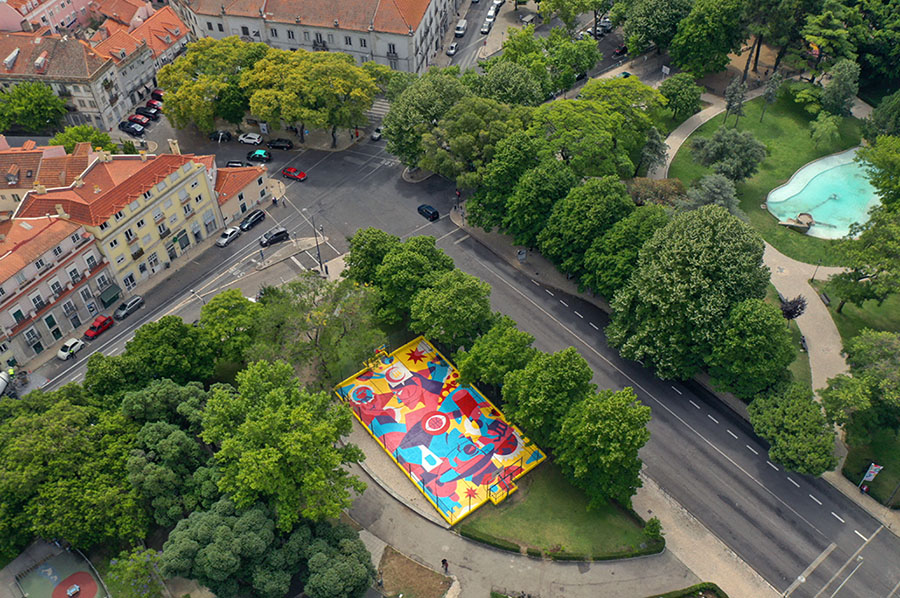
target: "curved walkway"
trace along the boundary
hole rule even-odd
[[[809,348],[809,358],[813,390],[825,388],[828,379],[847,371],[847,365],[842,353],[842,341],[827,307],[823,304],[814,288],[808,282],[814,275],[817,280],[825,280],[833,274],[840,272],[842,268],[818,267],[793,260],[765,243],[764,263],[771,269],[771,282],[783,296],[792,298],[802,294],[807,300],[807,307],[803,315],[796,320],[801,332],[806,338]],[[666,178],[672,161],[680,148],[691,134],[704,123],[725,111],[724,98],[704,93],[702,99],[712,105],[689,118],[672,132],[665,140],[669,148],[665,165],[648,174],[649,178],[660,179]],[[763,94],[766,87],[762,86],[746,94],[748,101]]]

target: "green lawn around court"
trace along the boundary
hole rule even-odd
[[[820,157],[848,149],[860,143],[860,120],[853,118],[844,118],[841,123],[839,139],[833,143],[816,148],[810,136],[809,123],[813,117],[787,97],[781,97],[769,107],[762,122],[759,120],[765,101],[760,97],[744,104],[745,115],[740,119],[738,128],[743,131],[749,131],[767,147],[769,154],[753,177],[737,185],[741,208],[745,211],[751,223],[769,243],[785,255],[806,263],[816,263],[821,259],[823,265],[839,265],[839,257],[835,250],[836,242],[812,237],[778,226],[775,218],[763,207],[768,193],[785,182],[802,166]],[[697,129],[680,148],[671,165],[668,176],[681,179],[687,186],[711,171],[693,161],[690,150],[691,139],[699,136],[710,137],[724,121],[724,114],[720,114]],[[733,126],[734,119],[731,115],[728,126]]]

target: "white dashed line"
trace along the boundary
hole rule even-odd
[[[862,539],[866,542],[868,542],[868,538],[862,534],[857,530],[854,530],[855,533]]]
[[[732,436],[734,439],[738,439],[738,436],[732,432],[733,431],[727,429],[728,434]]]
[[[711,415],[707,414],[707,417],[717,424],[719,423],[719,421]]]
[[[766,460],[768,461],[766,461],[769,466],[776,471],[779,471],[779,468],[774,464],[770,461]]]
[[[749,445],[745,445],[748,450],[749,450],[756,455],[760,454],[759,453],[759,452]]]
[[[599,330],[599,328],[593,323],[589,323],[591,327],[595,329],[595,330]]]
[[[845,524],[845,520],[832,511],[831,513],[832,515],[843,524],[844,522]]]
[[[670,386],[672,389],[680,395],[684,394],[680,391],[680,390],[673,386]]]
[[[536,286],[540,286],[540,283],[539,283],[533,279],[530,279]]]
[[[637,360],[637,364],[638,362],[643,368],[644,364],[643,361],[639,360]]]
[[[807,495],[815,502],[819,505],[821,506],[822,504],[822,502],[816,498],[816,497],[811,494]]]
[[[689,401],[695,408],[699,410],[700,408],[700,407],[697,403],[692,400],[689,399]]]
[[[545,289],[546,292],[551,296],[555,296],[554,293],[552,293],[549,289]]]
[[[583,319],[583,315],[578,312],[579,311],[574,311],[575,315],[582,319]]]
[[[800,486],[799,484],[790,477],[788,476],[786,476],[789,481],[796,487],[799,488]]]
[[[568,305],[565,301],[561,300],[558,301],[565,307],[568,307]]]
[[[454,242],[454,245],[458,245],[471,237],[467,233],[465,236]]]

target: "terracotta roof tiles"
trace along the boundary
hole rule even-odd
[[[133,31],[131,32],[131,36],[146,43],[150,48],[155,58],[187,35],[188,29],[170,6],[164,6]]]
[[[22,220],[17,219],[0,223],[0,232],[4,237],[0,244],[0,282],[8,280],[23,268],[36,260],[62,241],[73,234],[80,228],[78,224],[61,219],[55,216],[45,218]]]
[[[140,41],[124,30],[121,29],[114,32],[106,39],[94,46],[94,49],[99,55],[108,57],[117,62],[125,59],[132,54],[142,45]],[[124,56],[121,54],[124,50]]]
[[[235,194],[239,192],[266,172],[265,167],[254,166],[249,167],[227,168],[221,168],[217,170],[217,176],[215,186],[215,192],[219,205],[223,205]]]
[[[89,79],[108,64],[108,59],[98,54],[84,41],[72,38],[64,39],[60,36],[52,35],[37,37],[24,33],[0,32],[0,55],[8,57],[18,50],[18,54],[10,69],[0,63],[0,73],[8,78],[19,75],[29,79],[41,74],[49,79],[71,80],[76,79]],[[45,59],[42,71],[36,67],[35,61],[44,54]]]

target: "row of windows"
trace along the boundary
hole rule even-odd
[[[14,279],[19,287],[20,286],[26,283],[28,279],[23,270],[21,270],[15,274]],[[42,258],[37,259],[33,264],[36,270],[39,271],[45,268],[48,263]],[[54,258],[59,257],[63,252],[62,246],[58,245],[52,251]],[[80,242],[81,238],[78,233],[71,235],[70,239],[73,244],[77,244]],[[2,285],[0,285],[0,298],[7,294]]]
[[[328,33],[325,38],[319,31],[313,34],[313,40],[318,43],[323,43],[327,38],[327,43],[334,43],[334,34]],[[349,35],[344,35],[344,45],[347,47],[353,47],[353,38]],[[249,27],[245,26],[241,26],[241,35],[250,37],[250,32]],[[279,30],[276,28],[270,28],[270,34],[272,38],[279,38]],[[367,39],[359,37],[358,42],[360,48],[367,48]],[[290,40],[295,39],[295,32],[292,30],[286,30],[286,38]],[[307,42],[311,40],[310,31],[303,31],[303,39]],[[219,32],[224,32],[223,24],[217,22],[216,27]],[[208,31],[213,31],[214,29],[212,22],[206,21]],[[394,44],[389,44],[389,52],[395,52]]]
[[[35,311],[40,310],[47,306],[48,302],[40,292],[36,292],[29,296],[31,302]],[[13,319],[17,324],[25,320],[27,317],[21,307],[17,305],[8,312]],[[49,283],[51,292],[57,296],[61,295],[64,291],[63,283],[58,278],[54,278]],[[67,274],[74,285],[79,283],[82,279],[82,272],[76,267],[72,267]],[[85,260],[89,269],[94,270],[99,264],[96,257],[91,254],[85,255]],[[104,274],[98,275],[98,283],[102,288],[108,284],[108,280]],[[55,301],[55,298],[49,301]]]
[[[154,221],[157,222],[157,231],[160,238],[164,238],[170,231],[169,226],[177,223],[179,218],[177,214],[172,214],[168,220],[168,225],[164,220],[164,214],[158,207],[154,211]],[[127,243],[131,243],[138,237],[132,228],[127,228],[124,233],[125,239]],[[189,218],[194,212],[193,206],[189,203],[185,203],[183,207],[184,218]],[[143,236],[141,240],[143,245],[150,245],[153,241],[152,235],[148,233]],[[116,249],[119,245],[118,239],[113,239],[107,244],[110,250]],[[126,259],[124,254],[119,254],[115,260],[116,265],[121,265]],[[135,224],[136,228],[141,229],[146,225],[145,219],[141,218]],[[194,204],[200,204],[204,199],[202,195],[197,195],[194,199]],[[167,200],[164,204],[165,208],[169,208],[173,205],[171,200]]]

